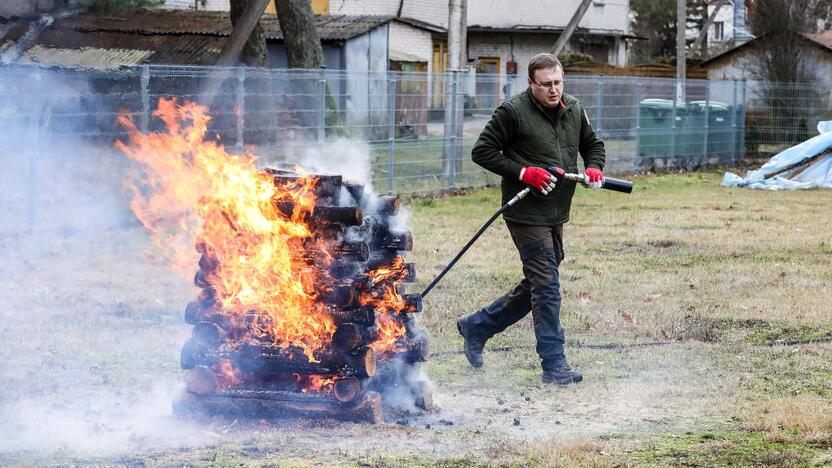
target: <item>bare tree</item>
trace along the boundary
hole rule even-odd
[[[804,140],[808,134],[809,123],[817,112],[816,106],[823,101],[818,92],[805,86],[794,86],[793,83],[813,83],[818,79],[805,52],[808,41],[802,34],[815,31],[817,24],[816,11],[822,3],[817,0],[756,0],[751,18],[752,33],[757,36],[759,44],[747,68],[750,75],[761,82],[759,92],[767,108],[766,114],[774,121],[773,127],[780,129],[777,135],[769,135],[777,143],[792,143]]]

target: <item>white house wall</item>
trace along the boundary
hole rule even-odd
[[[538,0],[468,0],[468,26],[473,25],[500,28],[509,28],[521,25],[528,27],[534,26],[555,27],[565,27],[580,4],[581,0],[542,1]],[[592,2],[579,24],[581,28],[617,31],[624,33],[629,32],[629,0],[605,0],[602,6]]]
[[[428,31],[413,27],[409,25],[393,21],[390,24],[390,40],[389,47],[392,55],[396,52],[400,52],[407,55],[428,63],[432,62],[433,45],[432,40],[432,34]]]
[[[500,28],[508,28],[519,26],[565,27],[580,4],[582,0],[468,0],[467,21],[469,26],[482,26]],[[601,6],[594,2],[587,11],[579,26],[584,28],[610,30],[629,33],[629,0],[604,0]],[[330,0],[330,14],[363,15],[397,15],[401,0]],[[403,0],[401,17],[416,19],[447,28],[448,16],[448,0]]]
[[[386,96],[386,73],[388,66],[388,57],[387,52],[389,28],[385,25],[348,41],[344,46],[344,70],[351,75],[346,81],[346,108],[349,121],[363,122],[386,109],[386,102],[382,99],[370,100],[370,96]]]
[[[401,0],[329,0],[330,14],[335,15],[370,15],[397,16]],[[448,0],[403,0],[401,17],[415,19],[447,28],[448,18]]]

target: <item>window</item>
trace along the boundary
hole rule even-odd
[[[713,23],[714,29],[713,41],[723,41],[724,39],[724,22],[719,21],[721,22],[715,22]]]

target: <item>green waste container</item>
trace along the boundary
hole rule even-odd
[[[652,167],[657,167],[656,162],[660,159],[665,161],[664,167],[668,165],[668,161],[674,154],[673,143],[673,113],[674,101],[666,99],[645,99],[640,102],[640,125],[638,137],[638,150],[641,168],[648,169]],[[686,106],[678,106],[676,110],[676,129],[683,128],[687,112]],[[676,141],[677,147],[684,144],[684,141]]]
[[[708,124],[707,153],[709,162],[725,162],[731,158],[733,154],[731,146],[732,142],[736,145],[740,144],[738,140],[732,140],[734,137],[731,116],[733,109],[730,105],[722,102],[714,101],[693,101],[688,106],[697,108],[697,112],[701,114],[702,125],[700,125],[699,136],[701,140],[699,150],[704,149],[704,128],[704,117],[707,103]]]

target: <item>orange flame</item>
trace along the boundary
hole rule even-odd
[[[248,334],[243,339],[258,340],[267,339],[284,349],[293,346],[300,348],[310,361],[316,361],[314,353],[329,342],[336,326],[320,304],[315,302],[315,271],[307,268],[301,256],[303,240],[313,234],[306,222],[315,204],[314,187],[317,181],[299,170],[296,182],[276,186],[273,177],[255,167],[255,155],[229,155],[220,143],[205,139],[210,118],[204,106],[194,103],[177,104],[176,100],[161,99],[153,115],[166,123],[166,132],[142,134],[128,115],[122,113],[117,120],[128,130],[129,142],[116,141],[116,146],[139,165],[143,172],[141,179],[127,185],[132,195],[131,208],[159,245],[171,251],[176,266],[191,269],[197,260],[192,248],[195,239],[199,239],[206,251],[218,264],[217,271],[206,278],[221,305],[223,314]],[[290,201],[295,205],[290,217],[281,213],[275,204],[280,201]]]
[[[405,302],[401,295],[396,291],[395,284],[404,279],[406,273],[404,257],[398,256],[389,267],[381,267],[368,273],[374,284],[381,285],[374,290],[361,295],[358,302],[362,305],[370,305],[376,312],[376,325],[378,332],[378,339],[369,345],[374,351],[382,353],[394,351],[400,337],[407,332],[406,326],[399,320],[398,315],[405,307]]]
[[[325,377],[321,375],[314,374],[306,375],[295,374],[296,377],[301,388],[302,393],[314,392],[317,393],[328,393],[332,391],[336,378],[334,377]]]
[[[235,369],[232,364],[228,359],[222,359],[217,363],[212,366],[216,376],[218,389],[230,388],[239,385],[242,381],[239,370]]]

